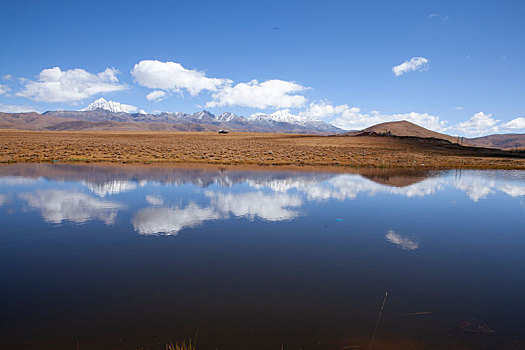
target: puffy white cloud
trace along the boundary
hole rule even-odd
[[[94,74],[90,73],[83,69],[74,69],[62,71],[59,67],[42,70],[39,75],[38,81],[34,81],[28,80],[24,81],[24,89],[15,95],[25,97],[42,102],[72,102],[81,100],[97,94],[122,90],[127,88],[126,86],[118,83],[117,75],[118,71],[114,69],[108,68],[102,72]]]
[[[408,113],[384,114],[377,111],[373,111],[368,114],[361,112],[360,108],[356,107],[351,107],[340,113],[331,123],[332,124],[342,129],[349,130],[360,130],[373,125],[386,122],[406,120],[434,131],[444,131],[446,123],[445,121],[441,121],[439,117],[425,113],[412,112]]]
[[[454,110],[463,110],[463,107],[461,106],[458,106],[454,107]]]
[[[154,60],[143,60],[136,64],[132,70],[131,73],[139,85],[144,86],[148,88],[179,92],[185,89],[194,97],[203,90],[215,91],[222,85],[231,83],[229,79],[210,78],[206,77],[205,73],[200,71],[187,69],[178,63],[169,61],[165,62]]]
[[[505,129],[514,130],[525,129],[525,118],[521,117],[517,118],[516,118],[508,122],[501,125],[501,127]]]
[[[425,113],[419,113],[415,112],[391,114],[383,114],[378,111],[372,111],[369,113],[362,113],[359,107],[350,107],[346,104],[338,105],[332,105],[325,101],[312,102],[305,111],[299,113],[300,115],[312,118],[331,119],[330,123],[342,129],[349,130],[360,130],[373,125],[386,122],[405,120],[409,121],[429,129],[437,131],[442,131],[446,130],[445,126],[446,122],[440,120],[439,116],[435,116]]]
[[[65,220],[71,221],[77,223],[83,223],[89,220],[98,219],[108,224],[114,223],[118,211],[124,207],[119,203],[97,199],[83,193],[60,190],[46,190],[44,191],[37,191],[33,193],[26,193],[20,194],[20,198],[26,200],[30,207],[41,211],[41,214],[45,221],[58,224]]]
[[[458,131],[471,136],[475,136],[492,132],[497,132],[499,129],[497,124],[500,120],[493,119],[491,114],[486,114],[482,112],[478,112],[471,117],[468,121],[460,123],[455,127]]]
[[[4,85],[0,85],[0,95],[5,94],[9,91],[10,91],[10,88],[8,86]]]
[[[299,113],[302,116],[318,119],[332,118],[350,109],[348,105],[344,104],[342,105],[334,106],[330,104],[326,101],[321,101],[317,103],[313,102],[312,101],[306,110]]]
[[[213,93],[212,96],[213,100],[207,103],[205,107],[241,106],[262,109],[271,108],[295,108],[303,106],[306,102],[305,96],[294,94],[308,89],[308,88],[294,82],[275,79],[265,81],[259,83],[256,79],[246,83],[239,83],[233,86],[225,86]]]
[[[397,233],[392,230],[389,230],[386,235],[385,238],[390,242],[399,246],[401,249],[406,250],[417,250],[419,247],[419,243],[414,241],[409,238]]]
[[[394,67],[393,66],[392,70],[395,76],[400,76],[407,72],[416,71],[423,71],[428,69],[429,65],[428,66],[429,60],[424,57],[414,57]]]
[[[140,210],[136,213],[132,220],[133,227],[139,234],[148,235],[177,235],[180,230],[186,227],[195,227],[207,220],[220,219],[220,215],[212,208],[203,208],[193,203],[184,208],[148,208]]]
[[[253,220],[256,217],[269,221],[276,221],[289,220],[298,216],[298,212],[288,209],[299,207],[303,204],[299,197],[286,194],[265,194],[262,192],[252,192],[237,194],[227,194],[208,192],[207,194],[211,199],[212,205],[225,214],[232,214],[239,217],[246,217]]]
[[[147,195],[146,196],[145,198],[148,204],[155,206],[160,206],[164,205],[164,201],[161,196]]]
[[[157,102],[162,100],[166,98],[167,94],[165,91],[160,90],[156,90],[151,92],[146,95],[146,99],[150,101],[154,101]]]
[[[30,106],[12,105],[8,105],[0,104],[0,112],[11,113],[19,113],[34,112],[38,112],[38,110],[34,107]]]

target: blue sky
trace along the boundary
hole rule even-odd
[[[356,129],[383,121],[407,119],[433,129],[468,136],[499,132],[525,132],[525,1],[167,1],[4,1],[0,5],[1,52],[0,61],[0,111],[78,109],[101,97],[149,111],[176,111],[193,112],[205,108],[214,113],[229,111],[246,116],[258,112],[270,113],[288,108],[292,114],[321,119],[348,129]],[[392,70],[405,62],[404,69]]]

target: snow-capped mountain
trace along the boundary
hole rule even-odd
[[[101,109],[109,111],[115,113],[131,113],[136,112],[138,108],[134,106],[130,105],[122,104],[118,102],[112,101],[108,101],[104,98],[100,98],[90,104],[85,108],[81,111],[93,111],[97,109]],[[145,114],[146,112],[142,110],[138,113]]]
[[[308,117],[292,114],[289,110],[286,109],[280,110],[270,114],[259,113],[253,114],[246,119],[253,123],[260,124],[274,124],[279,123],[292,125],[297,128],[297,127],[309,130],[313,130],[321,132],[336,133],[342,131],[333,125],[332,125],[319,120]]]
[[[243,118],[235,114],[229,112],[225,112],[217,116],[216,117],[217,121],[224,122],[240,121],[246,118]]]
[[[270,114],[258,113],[253,114],[247,119],[251,120],[255,120],[259,121],[270,120],[278,122],[294,124],[305,125],[312,122],[317,121],[317,120],[302,116],[293,114],[287,109],[283,109]]]

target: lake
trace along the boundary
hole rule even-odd
[[[402,172],[364,170],[359,174],[316,172],[181,167],[38,164],[0,165],[0,349],[165,349],[164,344],[197,336],[199,349],[525,349],[525,171],[466,171]]]

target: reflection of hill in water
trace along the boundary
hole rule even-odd
[[[130,189],[134,189],[142,183],[149,182],[180,184],[188,183],[202,187],[216,184],[225,187],[248,181],[255,184],[261,184],[270,181],[283,183],[294,182],[310,183],[324,181],[334,177],[337,173],[292,171],[277,169],[265,169],[249,170],[229,169],[213,167],[171,167],[149,166],[111,165],[102,165],[46,164],[15,164],[15,165],[0,165],[0,176],[17,176],[29,178],[36,178],[40,177],[52,180],[67,181],[77,181],[86,183],[95,193],[103,195],[116,193]],[[390,186],[403,187],[420,182],[438,174],[429,172],[402,170],[370,169],[353,170],[353,174],[358,174],[377,183]]]
[[[433,171],[410,170],[402,169],[391,169],[387,170],[383,169],[375,169],[371,171],[362,171],[360,175],[370,180],[380,184],[396,187],[404,187],[418,183],[432,177],[439,175],[439,172]]]

